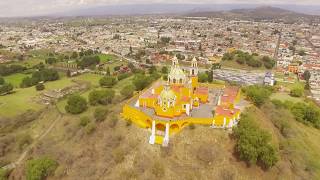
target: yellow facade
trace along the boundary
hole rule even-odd
[[[173,65],[173,67],[169,75],[170,79],[166,85],[157,83],[156,83],[150,88],[145,90],[130,100],[124,105],[122,114],[123,118],[134,123],[142,128],[151,129],[154,134],[154,129],[164,132],[166,128],[170,130],[170,135],[178,132],[191,124],[212,125],[215,127],[227,128],[232,126],[232,124],[236,123],[240,115],[240,110],[233,107],[240,101],[240,90],[232,87],[226,89],[224,85],[218,84],[216,85],[199,83],[197,75],[197,66],[195,58],[192,62],[191,70],[189,76],[179,69],[178,62],[175,58]],[[205,118],[191,117],[192,108],[201,108],[201,105],[209,102],[209,88],[216,89],[224,89],[224,94],[219,99],[219,103],[216,109],[211,109],[216,111],[214,117]],[[160,144],[164,141],[162,136],[157,135],[153,141]],[[131,100],[137,101],[134,105],[128,105]]]

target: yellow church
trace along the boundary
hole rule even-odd
[[[160,81],[155,82],[151,87],[144,90],[138,96],[131,98],[125,106],[124,104],[122,115],[126,120],[129,120],[141,127],[151,130],[151,135],[149,139],[149,144],[162,144],[163,146],[167,146],[169,142],[169,135],[176,133],[185,127],[191,124],[196,124],[211,125],[211,127],[220,128],[230,128],[237,123],[240,115],[240,110],[235,108],[235,104],[239,102],[240,96],[239,88],[232,87],[226,88],[222,87],[215,91],[219,92],[223,90],[224,94],[218,93],[217,97],[212,97],[215,95],[209,93],[210,88],[208,84],[198,83],[198,66],[196,58],[192,59],[190,66],[187,70],[183,70],[179,65],[177,57],[173,57],[172,64],[168,77],[168,80],[164,82]],[[216,104],[214,104],[214,98],[216,99]]]
[[[168,82],[164,85],[160,85],[151,90],[146,92],[139,97],[138,103],[140,107],[149,108],[154,109],[156,115],[162,117],[171,118],[178,117],[182,115],[186,115],[189,116],[191,111],[194,107],[198,107],[202,103],[206,103],[208,100],[208,87],[199,87],[198,79],[197,75],[198,75],[197,61],[195,58],[192,60],[189,77],[185,73],[179,66],[178,60],[175,56],[172,62],[172,67],[168,76]]]

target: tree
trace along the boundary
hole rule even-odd
[[[57,61],[57,59],[53,57],[50,57],[46,59],[45,62],[47,64],[51,64],[49,65],[56,63]]]
[[[163,74],[167,74],[168,73],[168,69],[167,66],[163,66],[161,70],[161,71]]]
[[[90,122],[90,118],[88,116],[84,116],[80,118],[80,120],[79,125],[83,127],[87,126]]]
[[[94,117],[97,122],[100,122],[104,121],[108,113],[108,110],[104,108],[96,108],[94,113]]]
[[[45,89],[45,87],[43,83],[38,83],[35,87],[37,91],[41,91]]]
[[[78,61],[78,67],[79,65],[82,69],[90,67],[93,67],[100,63],[100,59],[99,56],[87,56],[83,57],[81,61]]]
[[[152,81],[152,79],[150,77],[146,76],[143,74],[136,74],[133,80],[133,83],[136,88],[136,90],[140,91],[141,90],[142,90],[148,86]]]
[[[66,73],[67,77],[71,77],[71,71],[68,69]]]
[[[49,176],[52,175],[58,166],[58,163],[54,160],[47,157],[40,157],[42,158],[28,160],[27,162],[26,169],[26,179],[29,180],[40,180],[44,179]]]
[[[92,105],[98,105],[96,104],[106,105],[111,103],[114,97],[115,93],[116,92],[110,89],[106,89],[104,90],[95,90],[89,93],[89,103]]]
[[[3,85],[0,85],[0,95],[4,95],[10,93],[13,89],[13,88],[12,84],[8,83],[4,83]]]
[[[78,53],[74,51],[71,56],[72,59],[77,59],[78,57]]]
[[[278,160],[278,156],[277,149],[271,145],[271,134],[266,131],[262,130],[257,124],[250,114],[244,113],[241,117],[239,124],[233,130],[233,136],[237,139],[236,146],[236,150],[239,154],[240,158],[250,164],[250,165],[255,164],[259,161],[264,167],[269,168],[275,165]]]
[[[306,52],[305,51],[301,49],[300,51],[299,49],[298,55],[303,56],[307,55],[306,54]]]
[[[208,81],[208,74],[206,73],[199,73],[198,76],[199,82],[202,82],[203,83]]]
[[[211,83],[213,82],[213,72],[211,69],[208,73],[208,82]]]
[[[272,91],[265,86],[264,86],[252,85],[254,86],[249,86],[244,89],[245,92],[247,96],[255,105],[259,107],[268,99],[272,92]]]
[[[105,87],[110,87],[114,86],[117,82],[117,79],[115,77],[109,76],[104,76],[104,77],[100,79],[99,84],[100,82],[100,86]]]
[[[0,76],[0,85],[3,85],[5,82],[4,78]]]
[[[149,69],[149,74],[154,74],[152,73],[157,72],[157,70],[155,66],[151,66]]]
[[[106,72],[106,73],[109,77],[111,75],[110,68],[108,65]]]
[[[124,87],[123,88],[120,92],[122,96],[123,95],[125,98],[129,98],[132,97],[135,90],[135,87],[132,85],[128,85]]]
[[[83,112],[87,109],[87,103],[86,99],[82,97],[79,95],[73,95],[68,98],[67,105],[65,106],[65,110],[70,113],[73,114],[79,114]]]
[[[306,70],[305,72],[304,70],[303,76],[304,78],[307,82],[308,83],[311,76],[311,75],[310,71]]]

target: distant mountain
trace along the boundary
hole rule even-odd
[[[305,14],[284,9],[276,7],[266,6],[260,6],[262,7],[238,9],[234,9],[229,11],[211,11],[193,12],[185,14],[185,16],[204,17],[211,17],[230,18],[234,18],[248,20],[280,20],[287,22],[294,22],[299,19],[314,21],[315,20],[319,21],[320,20],[320,16],[312,15]]]
[[[275,8],[268,7],[264,7],[260,8],[258,4],[132,4],[130,5],[120,5],[98,6],[84,7],[71,10],[48,15],[49,16],[97,16],[120,15],[133,15],[156,14],[175,14],[179,15],[184,14],[195,14],[199,13],[199,15],[214,13],[222,11],[229,11],[236,14],[245,14],[241,11],[245,11],[249,9],[252,10],[251,14],[247,14],[248,16],[252,14],[262,14],[257,11],[262,11],[270,16],[273,12],[277,14],[290,14],[289,10],[297,12],[311,13],[320,15],[320,6],[308,6],[286,5],[278,5],[274,6]],[[290,13],[293,15],[296,13]]]

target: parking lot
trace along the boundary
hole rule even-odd
[[[265,72],[259,73],[247,71],[243,71],[239,70],[235,71],[229,70],[223,70],[219,69],[213,71],[213,78],[220,80],[234,82],[236,82],[241,85],[247,85],[262,84],[263,82]]]

